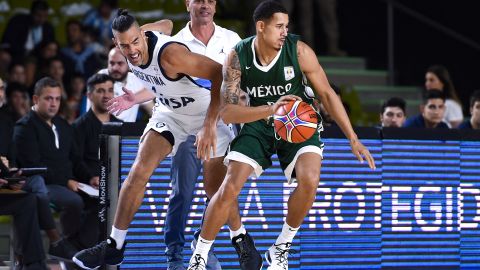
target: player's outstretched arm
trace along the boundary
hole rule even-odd
[[[247,123],[266,118],[272,115],[279,106],[288,103],[288,101],[301,98],[291,95],[285,96],[280,99],[273,105],[266,105],[255,107],[247,107],[239,105],[239,99],[243,90],[240,88],[241,74],[241,68],[237,52],[233,49],[227,58],[223,67],[223,81],[221,90],[222,96],[222,104],[221,117],[225,123]]]
[[[172,20],[164,19],[152,23],[148,23],[143,25],[140,27],[142,31],[157,31],[169,36],[172,34],[173,24]]]
[[[133,105],[142,103],[151,100],[155,98],[155,96],[152,92],[145,89],[135,93],[123,87],[124,94],[120,96],[110,99],[107,103],[107,108],[110,113],[117,116],[124,111],[130,109]]]
[[[370,168],[375,169],[375,163],[373,158],[368,150],[359,140],[353,129],[344,107],[341,101],[329,84],[328,80],[324,71],[320,65],[314,52],[310,47],[303,42],[299,41],[297,46],[298,58],[302,71],[310,82],[318,97],[327,111],[335,121],[349,140],[353,152],[360,162],[366,159]]]

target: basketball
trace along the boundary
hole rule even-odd
[[[292,101],[278,108],[274,115],[274,125],[275,131],[282,139],[291,143],[300,143],[306,141],[313,135],[317,128],[318,123],[317,114],[313,108],[306,102],[295,100],[297,101]]]

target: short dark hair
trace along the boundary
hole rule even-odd
[[[95,85],[103,83],[107,81],[111,81],[113,84],[114,82],[113,78],[106,74],[101,74],[97,73],[93,75],[87,80],[87,92],[91,92],[95,89]]]
[[[52,88],[57,87],[62,88],[62,85],[51,77],[44,77],[36,82],[34,86],[34,95],[39,96],[40,96],[45,88],[50,87]]]
[[[446,97],[444,92],[440,90],[436,89],[433,89],[429,90],[425,90],[423,94],[422,103],[422,105],[426,105],[430,99],[442,99],[444,102],[446,99]]]
[[[397,97],[393,97],[391,98],[390,98],[383,103],[381,109],[381,113],[382,115],[385,111],[387,107],[398,107],[402,110],[405,115],[406,111],[406,102],[404,99]]]
[[[270,0],[266,0],[268,1],[264,1],[257,6],[253,14],[253,19],[254,23],[255,23],[262,20],[264,21],[268,20],[276,13],[281,13],[288,14],[288,12],[286,8],[280,3],[276,1]]]
[[[475,90],[472,94],[470,98],[470,108],[474,106],[475,104],[475,102],[480,102],[480,90]]]
[[[117,14],[112,23],[112,30],[122,33],[127,31],[134,24],[138,24],[136,21],[135,17],[129,14],[127,9],[118,9]]]
[[[49,10],[49,6],[47,2],[48,1],[42,0],[35,0],[34,2],[33,0],[30,9],[30,13],[32,14],[38,11],[47,11]]]

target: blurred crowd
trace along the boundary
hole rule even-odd
[[[67,20],[65,31],[67,43],[61,47],[55,36],[55,31],[48,18],[49,4],[45,1],[33,1],[29,14],[20,13],[11,17],[2,36],[0,47],[0,77],[6,86],[6,100],[0,99],[0,106],[4,103],[8,103],[9,114],[13,114],[12,118],[15,122],[28,111],[30,106],[34,83],[39,79],[48,76],[61,83],[63,89],[61,114],[70,124],[86,109],[81,110],[82,102],[86,103],[85,92],[85,82],[92,75],[106,66],[108,52],[112,44],[110,25],[113,13],[116,8],[116,1],[108,0],[102,0],[99,6],[89,11],[82,20],[76,19]]]
[[[464,108],[459,98],[449,74],[445,67],[439,65],[435,65],[428,68],[425,75],[425,88],[422,94],[422,98],[418,115],[406,116],[406,101],[399,97],[393,97],[384,102],[380,111],[380,127],[402,127],[425,128],[436,128],[447,129],[451,128],[480,130],[480,90],[473,91],[469,99],[468,110],[471,117],[464,117],[463,113]]]

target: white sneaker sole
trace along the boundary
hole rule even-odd
[[[100,268],[100,266],[98,266],[94,268],[90,268],[84,265],[82,261],[81,261],[75,257],[73,257],[72,260],[75,264],[83,269],[92,270],[94,270]],[[118,264],[110,265],[112,266],[117,266],[122,264],[123,262],[123,261]],[[109,265],[111,264],[107,264]]]

